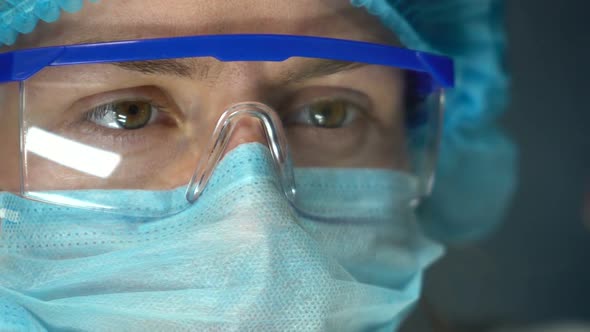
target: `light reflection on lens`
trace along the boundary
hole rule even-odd
[[[122,160],[120,155],[83,144],[71,140],[48,132],[36,127],[32,127],[27,131],[26,138],[26,142],[27,150],[39,156],[72,169],[101,178],[108,178],[116,169]]]

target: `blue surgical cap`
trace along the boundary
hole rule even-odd
[[[25,34],[33,31],[40,19],[46,22],[53,22],[59,19],[61,11],[74,12],[79,11],[83,5],[83,0],[0,0],[0,46],[4,45],[12,45],[16,40],[19,33]],[[99,0],[88,0],[94,2]]]
[[[396,33],[403,44],[409,48],[443,54],[454,58],[456,69],[456,88],[447,93],[444,130],[437,174],[437,181],[433,194],[420,208],[421,219],[425,229],[432,237],[449,242],[474,239],[491,231],[501,219],[514,190],[516,161],[516,153],[513,145],[496,126],[497,119],[506,105],[507,93],[507,77],[502,64],[505,47],[502,24],[503,7],[501,0],[350,0],[354,6],[363,7],[381,19],[383,23]],[[75,12],[82,8],[84,0],[0,0],[0,44],[13,44],[19,33],[31,33],[39,19],[51,23],[59,18],[61,10]]]
[[[456,88],[447,93],[444,129],[437,173],[437,180],[433,194],[420,208],[421,220],[426,231],[435,238],[449,242],[469,240],[483,236],[495,228],[502,219],[513,193],[516,181],[516,149],[495,123],[506,106],[508,81],[503,65],[505,46],[503,26],[503,4],[501,0],[350,0],[353,5],[366,8],[369,12],[379,17],[385,25],[395,32],[403,44],[409,48],[444,54],[453,58],[456,69]]]

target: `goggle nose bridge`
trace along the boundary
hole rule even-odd
[[[207,149],[200,159],[186,191],[186,198],[190,203],[194,203],[204,191],[211,177],[216,166],[223,157],[237,124],[244,118],[253,118],[259,121],[262,127],[268,147],[271,153],[276,171],[279,176],[283,192],[290,202],[294,202],[296,191],[293,170],[287,142],[280,119],[274,110],[265,104],[253,102],[245,102],[232,105],[224,111],[217,123]]]

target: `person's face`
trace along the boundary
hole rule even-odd
[[[325,74],[296,80],[288,80],[294,74],[321,67],[323,63],[309,59],[291,59],[283,63],[223,62],[208,58],[182,60],[168,65],[189,74],[176,76],[161,72],[162,67],[139,68],[134,64],[70,66],[44,70],[32,79],[28,89],[27,108],[37,110],[26,117],[27,122],[63,137],[123,155],[126,165],[113,174],[108,186],[102,185],[99,179],[90,179],[68,168],[41,162],[38,157],[32,156],[28,159],[28,182],[35,183],[35,189],[132,188],[142,181],[142,188],[173,188],[189,178],[201,150],[191,151],[192,142],[203,143],[207,141],[220,114],[230,105],[245,101],[258,101],[277,109],[282,118],[293,118],[291,110],[325,94],[331,97],[347,95],[357,104],[373,107],[371,121],[359,122],[342,129],[338,139],[333,134],[311,134],[297,126],[285,126],[291,150],[317,151],[293,154],[297,166],[364,167],[382,168],[397,167],[389,157],[392,151],[403,149],[401,143],[396,147],[391,142],[403,142],[403,118],[403,75],[394,69],[387,72],[374,66],[336,70],[327,69]],[[40,25],[33,34],[22,36],[15,48],[190,35],[249,33],[265,33],[321,36],[393,44],[397,40],[376,18],[362,10],[351,6],[348,0],[309,0],[287,1],[263,0],[235,1],[175,0],[130,0],[86,5],[81,13],[64,15],[57,23]],[[13,111],[0,113],[0,148],[0,155],[12,157],[0,165],[0,190],[18,191],[18,96],[16,83],[0,87],[1,109]],[[113,102],[138,101],[148,109],[151,102],[164,109],[151,127],[128,131],[109,128],[109,120],[97,115],[97,107]],[[144,152],[161,158],[138,158]],[[147,176],[158,170],[159,178]]]

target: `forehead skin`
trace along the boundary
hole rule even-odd
[[[82,11],[74,14],[64,13],[59,21],[51,24],[41,22],[34,33],[20,37],[14,48],[21,48],[103,41],[204,34],[247,33],[272,33],[323,36],[395,44],[395,38],[388,30],[380,24],[377,18],[369,14],[365,10],[353,7],[348,0],[168,0],[129,0],[123,1],[103,0],[98,3],[87,3]]]

